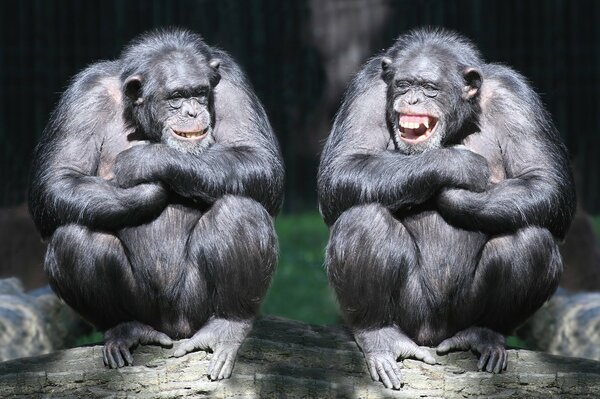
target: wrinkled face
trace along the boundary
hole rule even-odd
[[[213,90],[219,79],[218,69],[219,65],[219,60],[206,61],[190,55],[177,53],[160,60],[144,78],[132,77],[125,82],[125,92],[129,88],[136,92],[134,86],[137,78],[140,82],[135,96],[134,106],[140,108],[136,116],[147,137],[165,143],[170,146],[186,152],[201,152],[214,141],[212,133],[214,125],[214,107]]]
[[[406,154],[420,153],[431,148],[440,148],[453,139],[472,116],[475,109],[470,100],[476,93],[479,86],[472,87],[456,64],[452,59],[445,59],[439,54],[422,49],[399,57],[395,60],[382,59],[383,77],[388,86],[387,101],[387,111],[388,125],[399,149]],[[474,73],[479,77],[479,73],[468,70]]]

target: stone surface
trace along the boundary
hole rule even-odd
[[[559,289],[556,294],[521,327],[518,333],[527,343],[530,347],[557,355],[582,357],[596,360],[600,360],[600,293],[596,292],[582,293],[571,293],[565,290]]]
[[[371,380],[367,373],[362,355],[346,328],[336,326],[332,327],[314,326],[287,320],[267,317],[257,321],[253,330],[240,351],[233,376],[230,380],[215,382],[208,381],[206,370],[211,355],[204,352],[198,352],[179,358],[170,357],[175,348],[141,347],[134,352],[135,366],[116,370],[107,369],[102,364],[100,346],[84,347],[56,352],[46,355],[0,363],[0,398],[58,397],[81,398],[100,397],[123,398],[174,398],[183,396],[252,398],[259,397],[288,398],[333,397],[366,398],[460,398],[476,396],[491,398],[600,398],[600,362],[521,350],[510,350],[508,372],[498,375],[476,372],[476,357],[471,353],[463,352],[437,357],[439,364],[431,366],[415,360],[404,360],[403,375],[404,386],[398,391],[389,390]]]
[[[19,280],[14,278],[0,280],[0,361],[47,353],[64,347],[73,342],[73,337],[81,335],[89,326],[46,287],[31,293],[25,293]]]

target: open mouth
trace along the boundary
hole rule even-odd
[[[173,135],[179,139],[188,140],[199,140],[205,137],[208,133],[208,127],[204,129],[196,131],[183,131],[172,129],[172,131]]]
[[[400,134],[400,138],[405,141],[411,143],[418,143],[427,140],[433,133],[437,124],[438,118],[428,115],[404,114],[398,114],[398,126]]]

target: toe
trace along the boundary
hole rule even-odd
[[[103,362],[106,367],[110,367],[110,362],[109,353],[107,349],[107,345],[105,344],[102,349],[103,358]]]
[[[218,379],[223,379],[231,377],[231,376],[235,361],[235,355],[230,353],[226,357],[225,363],[224,363],[220,372],[219,375]]]
[[[494,366],[493,373],[497,374],[501,372],[502,370],[503,365],[504,361],[505,351],[501,349],[499,349],[498,352],[498,358],[495,365]]]
[[[401,385],[400,370],[397,365],[397,362],[386,359],[383,363],[386,372],[388,377],[391,382],[394,389],[400,389]]]
[[[126,365],[132,366],[133,364],[133,357],[128,347],[124,346],[121,346],[119,349],[121,357],[124,359]]]
[[[487,349],[486,349],[481,352],[477,367],[479,371],[482,371],[486,365],[490,356],[490,351]]]
[[[500,355],[497,349],[492,349],[490,355],[490,357],[487,363],[486,369],[484,369],[488,372],[493,372],[497,363],[498,363]]]
[[[376,368],[379,375],[380,379],[386,388],[393,388],[393,384],[388,376],[386,371],[381,361],[380,360],[376,360]]]
[[[114,345],[111,349],[111,354],[118,368],[124,367],[125,366],[125,362],[120,352],[120,349],[121,345]]]
[[[211,360],[211,364],[209,367],[210,372],[209,373],[210,379],[214,381],[218,379],[222,368],[225,362],[225,357],[220,354],[217,356],[213,356],[213,359]]]
[[[372,379],[375,381],[379,381],[379,375],[377,371],[375,363],[373,359],[367,359],[368,368]]]
[[[415,358],[429,364],[433,365],[437,363],[435,358],[429,353],[429,351],[423,348],[419,348],[415,350],[414,357]]]
[[[453,346],[455,339],[453,338],[448,338],[440,343],[435,350],[439,353],[446,353],[450,351],[453,347]]]
[[[156,330],[152,330],[140,338],[140,344],[157,344],[162,346],[169,347],[173,344],[172,340],[165,334]]]
[[[181,357],[194,350],[194,344],[192,340],[188,339],[180,344],[177,349],[172,356],[177,357]]]

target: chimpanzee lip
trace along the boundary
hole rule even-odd
[[[173,136],[180,140],[195,141],[200,140],[207,136],[209,128],[207,126],[205,129],[196,131],[182,131],[174,129],[171,129],[172,131]]]
[[[434,133],[437,126],[438,118],[434,116],[426,114],[420,114],[398,113],[397,128],[399,133],[400,139],[408,143],[413,144],[419,143],[428,140]]]

